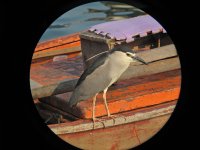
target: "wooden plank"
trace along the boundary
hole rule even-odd
[[[76,120],[81,119],[73,115],[63,111],[57,108],[45,103],[40,102],[39,105],[41,109],[49,110],[49,111],[63,115],[63,117],[71,121],[74,120]]]
[[[102,53],[100,52],[107,50],[105,49],[109,49],[108,44],[107,44],[100,42],[92,41],[94,42],[89,42],[85,39],[81,39],[81,48],[82,52],[83,64],[84,68],[85,68],[91,63],[95,60],[96,59],[94,59],[90,61],[85,61],[88,59],[97,54]]]
[[[154,74],[168,71],[178,69],[180,69],[180,65],[179,58],[177,57],[174,58],[166,59],[152,62],[147,65],[139,65],[139,63],[137,62],[133,64],[132,63],[129,67],[122,75],[119,79],[118,81],[131,78],[133,77],[137,77],[141,76],[150,75]]]
[[[70,47],[62,49],[55,50],[53,49],[54,50],[43,51],[35,52],[33,55],[32,59],[42,58],[43,57],[47,57],[59,55],[64,54],[72,53],[81,51],[81,47],[80,46],[76,46],[74,47]]]
[[[89,41],[91,42],[95,41],[96,42],[107,43],[107,44],[111,42],[114,42],[116,40],[112,39],[106,38],[100,35],[94,34],[93,32],[87,31],[86,32],[82,32],[80,35],[80,39],[90,40]]]
[[[80,32],[76,33],[65,36],[50,40],[38,43],[38,44],[35,49],[35,53],[36,52],[49,49],[55,47],[56,47],[67,44],[80,41],[79,34],[81,33],[78,33]]]
[[[109,109],[111,114],[132,110],[159,104],[162,103],[172,101],[176,99],[178,99],[180,91],[180,79],[179,77],[175,77],[173,78],[168,79],[161,81],[152,81],[136,85],[132,85],[123,87],[124,88],[120,87],[121,84],[118,83],[120,88],[113,88],[115,87],[110,88],[107,93],[107,100]],[[92,98],[80,102],[75,109],[70,110],[67,105],[63,110],[68,111],[70,111],[75,115],[81,118],[92,118]],[[96,111],[95,114],[96,117],[103,116],[107,115],[107,114],[104,103],[103,102],[102,93],[100,93],[97,97]],[[134,83],[134,80],[130,80],[129,83]],[[66,101],[70,99],[65,97]]]
[[[171,115],[172,114],[168,114],[157,117],[156,117],[149,119],[122,125],[106,128],[96,130],[92,130],[84,132],[80,132],[68,134],[58,134],[59,137],[63,140],[70,144],[80,148],[80,149],[97,150],[126,150],[131,149],[143,143],[149,139],[159,131],[165,124],[168,120]]]
[[[171,72],[158,74],[153,76],[149,76],[137,78],[134,78],[127,80],[122,81],[109,88],[107,95],[107,100],[109,109],[111,114],[121,113],[122,112],[140,108],[147,107],[171,101],[178,99],[180,91],[180,80],[179,71],[169,71]],[[74,115],[80,118],[92,118],[92,97],[78,103],[74,108],[69,107],[69,100],[72,92],[65,93],[49,97],[41,98],[40,101],[48,104],[61,110]],[[99,93],[97,97],[96,108],[95,116],[98,117],[102,116],[106,116],[107,114],[103,100],[102,93]]]
[[[140,52],[139,50],[137,53],[137,55],[142,58],[147,62],[152,62],[164,59],[173,57],[177,56],[177,52],[174,44],[172,44],[158,48],[156,48],[145,51]],[[136,65],[139,63],[134,63],[131,65]]]
[[[76,121],[69,123],[65,123],[58,125],[59,124],[53,125],[49,125],[50,129],[56,134],[63,134],[80,132],[92,130],[95,128],[96,129],[107,128],[113,126],[123,125],[129,123],[141,121],[147,119],[153,118],[155,117],[164,115],[172,113],[175,107],[176,102],[171,102],[173,103],[167,103],[156,106],[151,106],[153,107],[146,108],[139,110],[126,112],[123,114],[121,114],[113,120],[112,118],[107,118],[101,122],[96,122],[94,127],[92,120],[82,120]]]
[[[42,98],[42,97],[46,97],[59,94],[71,91],[73,90],[77,82],[77,79],[73,79],[75,80],[65,80],[58,83],[48,84],[50,85],[43,86],[36,88],[32,88],[31,90],[33,99]]]
[[[99,53],[106,51],[108,51],[114,47],[115,47],[115,44],[119,42],[122,42],[121,45],[129,46],[129,47],[133,48],[137,46],[141,47],[142,45],[144,46],[153,47],[155,46],[158,41],[159,38],[160,40],[160,45],[163,46],[167,43],[170,44],[172,44],[171,40],[168,40],[168,42],[164,41],[167,39],[168,35],[166,34],[151,34],[145,37],[139,38],[138,38],[134,41],[130,43],[126,43],[125,41],[117,41],[114,39],[110,39],[106,37],[99,35],[93,33],[88,31],[89,32],[84,32],[80,34],[81,42],[81,47],[83,55],[84,65],[85,68],[93,62],[96,58],[92,59],[88,61],[87,60],[92,57]],[[153,44],[154,46],[150,46]],[[139,49],[143,49],[145,48],[141,48]]]
[[[60,122],[64,123],[65,122],[70,122],[68,121],[65,119],[64,119],[60,116],[58,115],[60,114],[54,114],[56,113],[52,112],[42,109],[37,109],[41,117],[44,121],[44,122],[50,124],[48,123],[53,124],[55,124]]]
[[[137,63],[137,65],[132,64],[122,75],[118,81],[131,78],[133,77],[137,77],[141,76],[150,75],[157,73],[163,72],[171,70],[179,69],[180,68],[180,64],[179,59],[178,57],[174,58],[159,61],[153,62],[147,65],[141,65]],[[55,83],[37,88],[31,89],[32,93],[33,99],[45,97],[59,94],[67,92],[73,91],[74,88],[78,80],[79,79],[73,79],[71,80],[65,80],[58,83]]]
[[[161,47],[148,50],[142,51],[136,51],[137,55],[143,59],[147,62],[149,63],[152,62],[160,60],[169,58],[177,56],[177,52],[175,46],[172,44],[169,45]],[[94,52],[90,51],[88,51],[88,55],[87,57],[88,59],[92,57],[94,53]],[[99,49],[97,52],[95,48],[95,54],[95,55],[101,52],[103,50],[99,48],[97,49]],[[137,65],[142,63],[139,62],[135,62],[131,63],[131,65]],[[93,62],[96,58],[94,56],[93,60],[88,63],[87,61],[85,62],[87,65]],[[88,47],[91,46],[90,44]],[[85,54],[84,57],[86,57]]]

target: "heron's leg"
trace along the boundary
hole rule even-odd
[[[95,127],[95,122],[96,120],[99,121],[103,121],[103,119],[97,119],[95,116],[95,109],[96,101],[96,97],[98,94],[99,93],[95,94],[95,96],[93,98],[93,110],[92,114],[93,126],[93,130]],[[103,125],[105,129],[105,124],[102,122],[101,123],[103,124]]]
[[[115,125],[115,119],[114,118],[115,116],[110,114],[110,113],[107,102],[106,98],[106,94],[108,89],[107,87],[103,92],[103,98],[105,106],[107,113],[108,117],[110,117],[114,120],[113,121]]]
[[[106,93],[108,89],[107,87],[103,92],[103,98],[105,106],[107,113],[108,117],[112,116],[110,114],[110,113],[107,102],[106,97]]]
[[[113,120],[115,125],[115,118],[119,116],[111,115],[110,113],[107,102],[106,97],[106,93],[108,89],[107,87],[103,92],[103,96],[104,102],[108,116],[109,118],[110,116]],[[125,120],[126,120],[126,119],[124,116]],[[122,117],[123,117],[123,116],[122,115]]]

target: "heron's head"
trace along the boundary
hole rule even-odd
[[[143,60],[143,59],[138,56],[137,55],[135,52],[125,52],[127,57],[131,60],[129,61],[138,61],[146,65],[149,64]]]
[[[117,50],[117,49],[124,53],[127,59],[129,59],[131,63],[132,62],[139,61],[140,62],[147,65],[148,63],[143,60],[143,59],[138,56],[137,55],[134,50],[133,50],[130,48],[126,46],[119,46],[115,49]]]

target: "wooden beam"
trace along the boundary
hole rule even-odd
[[[150,50],[139,52],[138,55],[139,56],[149,63],[148,65],[144,65],[139,62],[135,62],[131,64],[127,70],[122,75],[119,80],[129,79],[129,78],[154,74],[156,73],[163,72],[180,68],[180,64],[174,45],[167,45],[169,46],[165,46],[158,48],[157,48]],[[34,99],[39,98],[50,96],[63,93],[72,91],[73,90],[75,85],[76,85],[77,79],[72,79],[74,80],[65,80],[58,83],[51,84],[46,86],[42,86],[35,88],[31,88],[32,92],[32,95]],[[31,84],[32,86],[32,81]]]
[[[65,118],[71,121],[74,120],[76,120],[81,119],[73,115],[63,111],[57,108],[45,103],[41,102],[39,102],[39,105],[41,109],[47,110],[55,113],[60,114]]]
[[[175,47],[172,43],[171,45],[169,45],[161,47],[148,50],[140,52],[139,50],[137,54],[137,55],[142,58],[147,62],[152,62],[164,59],[173,57],[177,56],[177,52]],[[138,62],[136,63],[132,63],[133,65],[142,64]]]
[[[79,34],[81,33],[79,32],[76,33],[64,36],[54,39],[38,43],[36,49],[35,47],[35,52],[46,50],[54,47],[59,47],[59,46],[68,44],[80,41]]]
[[[169,59],[153,62],[148,65],[149,66],[143,65],[134,65],[130,66],[126,72],[120,77],[119,81],[121,80],[128,79],[134,77],[149,75],[167,71],[172,70],[179,69],[180,67],[179,60],[176,56],[176,58]],[[74,88],[78,80],[79,79],[74,79],[70,80],[65,80],[58,83],[51,84],[46,86],[41,86],[36,88],[32,88],[31,90],[33,99],[40,98],[44,97],[51,96],[67,92],[73,91]]]
[[[155,105],[171,101],[178,99],[180,92],[180,73],[179,69],[174,71],[171,71],[164,73],[157,74],[143,77],[135,78],[130,78],[132,79],[122,81],[111,87],[109,89],[107,93],[107,100],[109,109],[111,114],[122,113],[120,112],[129,111],[134,109],[138,109]],[[74,115],[80,118],[92,118],[92,98],[85,99],[85,100],[78,103],[75,107],[71,108],[69,105],[69,101],[72,92],[65,93],[49,97],[46,97],[39,99],[41,103],[42,102],[50,105],[54,107],[58,108],[63,111]],[[98,117],[102,116],[106,116],[107,114],[103,100],[102,92],[97,95],[97,103],[95,107],[96,109],[95,116]]]
[[[91,41],[91,42],[96,41],[94,42],[108,43],[116,41],[114,40],[116,39],[112,39],[106,38],[100,35],[94,34],[93,32],[87,31],[85,32],[83,32],[79,35],[81,40],[84,39]]]
[[[86,31],[88,32],[82,32],[80,35],[81,43],[82,55],[83,53],[84,68],[85,68],[91,64],[97,58],[91,59],[88,62],[87,60],[91,57],[95,56],[97,54],[105,51],[109,51],[113,46],[114,48],[116,43],[121,43],[121,45],[123,45],[131,47],[139,46],[139,47],[143,45],[143,46],[147,45],[151,47],[150,45],[156,42],[156,45],[158,45],[156,41],[160,38],[165,40],[168,35],[166,33],[164,34],[156,33],[158,34],[153,34],[143,37],[136,38],[135,41],[128,43],[125,42],[125,40],[119,41],[117,41],[114,39],[107,38],[106,36],[99,35],[92,32]],[[169,45],[173,43],[169,42],[172,40],[167,40]],[[160,46],[163,46],[162,41],[161,43],[162,39],[160,42]],[[167,43],[166,41],[165,43]]]
[[[128,79],[134,77],[145,76],[150,75],[167,71],[178,69],[180,68],[180,65],[179,58],[177,57],[174,58],[166,59],[153,62],[152,62],[147,65],[141,65],[131,64],[129,68],[125,71],[119,79],[119,81],[121,80]]]
[[[73,90],[78,80],[79,79],[75,79],[71,80],[65,80],[58,83],[51,84],[46,86],[41,86],[36,88],[32,88],[31,90],[33,99],[35,99],[45,97],[51,96],[63,93],[68,92]],[[32,85],[31,87],[33,87]]]
[[[79,46],[74,46],[76,47],[72,47],[61,49],[56,50],[52,49],[54,50],[49,50],[39,51],[34,53],[32,59],[36,59],[44,57],[47,57],[59,55],[66,54],[70,53],[79,52],[81,51],[81,47]]]
[[[95,125],[95,129],[100,129],[105,127],[105,128],[114,126],[121,125],[129,123],[136,122],[152,118],[168,114],[172,113],[175,107],[176,102],[172,102],[170,103],[162,104],[158,106],[152,106],[152,107],[134,111],[131,111],[121,114],[113,120],[112,118],[103,118],[106,119],[101,122],[96,122]],[[93,130],[94,125],[92,121],[93,120],[79,120],[69,123],[65,123],[58,125],[59,124],[53,125],[49,125],[50,129],[56,134],[63,134],[81,132],[86,131]]]
[[[109,128],[105,128],[96,130],[92,130],[84,132],[80,132],[69,134],[58,134],[59,138],[60,138],[70,144],[80,148],[81,149],[93,150],[91,149],[100,150],[125,150],[132,149],[137,146],[145,142],[161,130],[161,128],[165,125],[169,118],[170,118],[171,114],[168,114],[149,119],[131,123],[113,127]]]

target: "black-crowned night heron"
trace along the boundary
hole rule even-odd
[[[103,98],[108,117],[112,117],[111,116],[106,99],[106,93],[109,87],[118,80],[120,76],[124,73],[129,66],[131,62],[135,61],[139,61],[145,64],[147,64],[146,62],[137,56],[135,52],[129,48],[124,46],[117,46],[111,50],[103,53],[99,55],[93,63],[87,67],[79,79],[77,83],[69,101],[70,108],[74,106],[79,102],[87,99],[93,97],[93,107],[92,118],[94,123],[96,119],[95,116],[95,109],[96,97],[99,93],[103,91]]]

